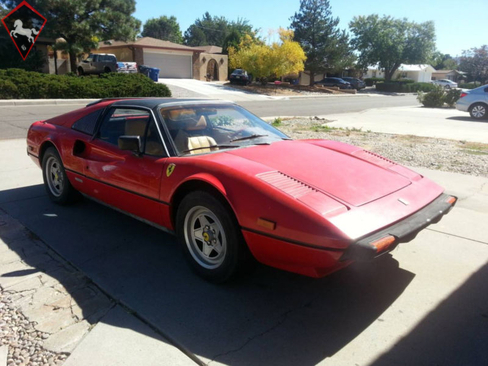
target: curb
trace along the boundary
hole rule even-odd
[[[22,106],[45,105],[62,105],[83,104],[87,104],[101,99],[97,98],[95,99],[30,99],[14,100],[16,99],[10,100],[0,100],[0,107],[11,106]]]

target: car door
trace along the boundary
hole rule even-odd
[[[160,188],[163,168],[168,156],[161,139],[152,110],[134,107],[118,107],[109,109],[103,118],[96,134],[85,146],[82,156],[84,160],[84,174],[87,179],[85,183],[85,189],[91,197],[144,219],[163,226],[168,223],[163,222],[162,207],[167,204],[160,201]],[[118,144],[119,136],[139,136],[141,143],[141,153],[119,149]]]

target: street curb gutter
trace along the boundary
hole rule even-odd
[[[97,98],[95,99],[30,99],[14,100],[16,99],[8,100],[0,100],[0,107],[11,106],[22,106],[45,105],[64,105],[83,104],[87,104],[101,99]]]

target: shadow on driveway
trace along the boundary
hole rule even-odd
[[[175,238],[156,229],[98,204],[85,200],[69,207],[56,206],[49,201],[41,185],[0,192],[0,208],[19,221],[68,261],[78,268],[112,297],[124,304],[155,328],[206,361],[213,360],[232,365],[314,365],[333,355],[360,334],[392,304],[411,282],[415,275],[398,267],[398,263],[390,257],[384,256],[372,265],[355,265],[322,279],[317,280],[280,271],[260,265],[250,274],[228,285],[216,286],[203,281],[190,271],[177,245]],[[124,322],[112,324],[119,327],[131,326]],[[26,263],[36,267],[27,257]],[[49,275],[57,276],[55,270]]]
[[[475,122],[477,123],[482,122],[480,123],[486,122],[484,123],[488,122],[488,119],[475,119],[468,116],[464,117],[458,116],[454,116],[452,117],[448,117],[445,119],[449,120],[453,120],[467,122]]]

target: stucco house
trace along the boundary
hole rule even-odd
[[[432,74],[436,71],[433,67],[427,64],[402,64],[397,71],[393,74],[392,80],[403,78],[411,79],[417,82],[430,82],[432,78]],[[374,77],[385,78],[384,71],[377,66],[371,66],[367,68],[367,73],[362,78],[370,78]]]
[[[108,41],[100,42],[98,49],[91,52],[96,53],[114,53],[119,61],[130,61],[135,62],[139,65],[160,68],[160,78],[191,78],[199,80],[216,80],[223,81],[227,79],[228,69],[228,56],[221,53],[222,48],[214,46],[191,47],[162,40],[150,37],[142,37],[133,42],[113,41]]]

